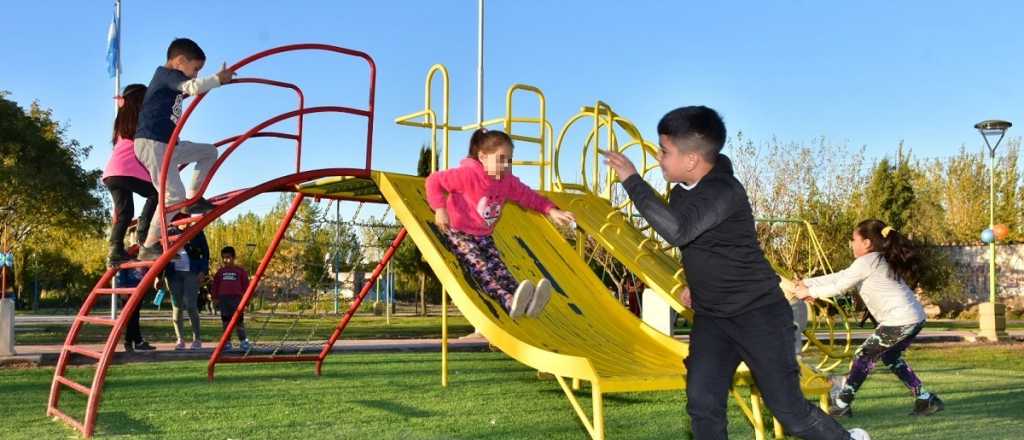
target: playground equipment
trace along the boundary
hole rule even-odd
[[[442,325],[446,326],[446,299],[448,295],[472,324],[498,349],[531,368],[553,375],[591,438],[604,439],[604,394],[680,389],[685,386],[683,362],[688,346],[645,325],[614,300],[580,255],[583,233],[593,237],[683,315],[691,313],[677,299],[683,280],[680,263],[650,229],[626,219],[632,212],[629,204],[611,203],[613,182],[602,182],[602,186],[563,182],[557,164],[561,141],[553,148],[553,128],[547,120],[545,95],[535,87],[516,83],[507,90],[505,116],[464,126],[450,125],[448,110],[448,74],[444,66],[433,66],[427,76],[425,110],[398,118],[397,123],[431,129],[431,154],[447,167],[450,132],[500,124],[517,142],[538,145],[538,160],[515,161],[513,165],[537,167],[541,191],[562,208],[577,212],[576,250],[571,247],[561,232],[541,217],[509,205],[493,237],[516,278],[549,278],[556,293],[540,318],[512,321],[491,298],[478,291],[440,240],[433,227],[422,178],[371,169],[375,79],[373,58],[361,52],[323,44],[299,44],[263,51],[231,66],[236,72],[255,61],[281,53],[297,51],[323,51],[364,60],[369,68],[369,102],[365,108],[334,106],[306,107],[302,90],[294,84],[259,78],[238,78],[230,84],[254,84],[294,90],[298,98],[298,109],[272,117],[242,134],[216,143],[225,147],[198,194],[185,202],[168,207],[161,195],[159,215],[182,208],[200,198],[221,165],[247,140],[259,136],[296,141],[296,171],[250,187],[207,198],[216,206],[209,214],[171,221],[186,228],[181,235],[163,238],[164,254],[155,261],[125,263],[120,267],[149,269],[139,286],[149,286],[182,246],[208,224],[246,200],[269,191],[295,194],[231,321],[209,359],[208,374],[212,380],[218,363],[313,362],[318,376],[328,354],[404,239],[411,238],[444,285]],[[318,353],[259,353],[246,356],[226,356],[224,347],[242,311],[250,301],[304,198],[364,203],[387,203],[402,226]],[[83,305],[70,330],[54,374],[47,411],[90,437],[94,432],[107,370],[129,315],[138,308],[147,288],[110,288],[116,269],[110,269],[101,277]],[[364,167],[302,169],[303,117],[320,113],[338,113],[367,118]],[[567,125],[595,114],[595,127],[626,129],[632,140],[621,148],[611,143],[619,152],[635,144],[645,153],[644,174],[654,169],[647,161],[654,151],[634,127],[601,102],[585,109]],[[732,392],[759,439],[767,435],[761,397],[746,368],[740,368]],[[79,383],[64,376],[72,355],[97,360],[91,385]],[[826,403],[830,385],[824,377],[802,365],[802,386],[806,394]],[[97,298],[108,295],[126,297],[124,308],[116,320],[90,315]],[[84,325],[102,326],[110,330],[104,346],[99,352],[85,348],[77,340]],[[196,96],[181,117],[169,143],[160,179],[164,183],[172,154],[182,128],[205,95]],[[81,422],[61,409],[61,395],[67,389],[88,396]],[[539,115],[532,117],[513,117],[513,99],[520,94],[532,94],[539,102]],[[444,108],[439,118],[431,106],[431,83],[436,73],[442,73]],[[597,131],[584,146],[584,157],[593,157],[594,163],[583,161],[595,183],[602,170],[596,165]],[[589,416],[574,393],[588,385],[593,398]],[[294,118],[298,123],[296,133],[267,131],[272,125]],[[447,330],[442,328],[442,384],[447,385]],[[535,125],[537,135],[523,135],[514,126]],[[775,437],[782,438],[782,426],[774,424]],[[440,155],[437,143],[438,130],[442,137]]]

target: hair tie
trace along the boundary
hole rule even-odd
[[[887,226],[881,230],[881,236],[884,238],[888,238],[888,236],[893,230],[891,227]]]

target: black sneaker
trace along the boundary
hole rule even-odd
[[[122,248],[118,248],[116,249],[112,248],[107,258],[107,266],[112,268],[117,267],[126,262],[130,261],[131,259],[130,255]]]
[[[135,349],[141,351],[149,351],[156,350],[156,348],[145,341],[141,341],[143,342],[136,343],[134,346]]]
[[[163,253],[163,249],[161,244],[158,242],[150,246],[141,246],[138,255],[138,259],[141,261],[150,261],[155,260],[160,257]]]
[[[182,209],[182,211],[187,215],[199,215],[204,214],[213,210],[216,206],[204,198],[200,198],[194,203]]]
[[[123,344],[126,353],[127,352],[133,352],[136,350],[135,349],[132,343],[127,341]]]
[[[842,408],[834,405],[829,408],[829,415],[835,418],[853,417],[852,405],[848,405]]]
[[[915,416],[927,416],[938,412],[944,410],[944,404],[936,395],[932,394],[927,399],[916,399],[913,411],[908,415]]]

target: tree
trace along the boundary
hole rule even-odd
[[[67,137],[65,126],[55,121],[52,112],[34,101],[28,112],[7,98],[7,92],[0,92],[0,182],[4,183],[0,196],[0,228],[8,233],[9,241],[16,254],[15,278],[20,293],[24,285],[22,281],[33,246],[52,242],[50,234],[100,236],[109,218],[99,183],[100,171],[83,169],[81,162],[87,156],[91,148]]]
[[[401,273],[415,273],[418,280],[418,311],[422,316],[427,314],[427,291],[428,285],[439,285],[440,283],[424,259],[422,254],[411,239],[407,239],[400,246],[393,257],[393,262]],[[417,165],[417,176],[427,177],[433,170],[437,169],[437,162],[431,163],[431,152],[429,146],[422,144]],[[388,246],[395,237],[397,232],[382,235],[381,246]]]
[[[915,199],[913,184],[914,171],[911,169],[909,155],[904,155],[903,145],[901,142],[895,164],[890,163],[888,158],[884,158],[877,163],[871,175],[866,193],[866,217],[876,218],[883,221],[898,231],[906,231],[906,227],[911,224]]]

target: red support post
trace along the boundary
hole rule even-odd
[[[208,363],[208,380],[213,381],[215,367],[231,334],[234,330],[241,315],[250,301],[261,279],[274,255],[290,224],[305,196],[298,192],[293,200],[276,233],[247,288],[240,303],[236,309],[218,344],[215,348]]]
[[[397,235],[386,251],[381,260],[375,268],[369,280],[367,280],[351,305],[343,318],[339,323],[326,343],[319,356],[316,363],[316,374],[320,377],[323,362],[332,349],[334,344],[347,326],[351,318],[358,309],[366,295],[376,282],[400,245],[407,235],[407,230],[403,227]]]

